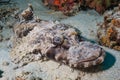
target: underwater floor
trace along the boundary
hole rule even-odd
[[[65,65],[61,65],[58,69],[59,64],[55,62],[50,60],[46,62],[36,61],[37,62],[32,62],[25,66],[18,68],[17,69],[17,65],[11,62],[9,52],[11,48],[8,46],[12,43],[11,42],[9,39],[13,34],[12,28],[9,28],[8,25],[0,21],[0,25],[4,26],[2,30],[0,31],[0,35],[4,36],[2,42],[0,42],[0,80],[23,80],[21,79],[15,79],[16,76],[30,76],[30,78],[26,80],[120,80],[120,51],[113,50],[105,47],[101,46],[106,52],[106,56],[105,60],[98,69],[98,67],[95,67],[90,70],[86,71],[88,70],[83,71],[81,70],[73,70],[69,67]],[[77,28],[82,32],[82,36],[83,36],[89,41],[97,43],[97,39],[96,36],[98,27],[97,24],[103,21],[103,16],[99,15],[96,11],[93,10],[81,11],[74,16],[70,17],[65,16],[60,12],[55,12],[51,10],[49,10],[45,7],[43,5],[41,1],[42,0],[34,0],[36,1],[30,0],[11,0],[10,4],[0,4],[0,8],[2,8],[4,7],[5,9],[9,7],[14,7],[18,8],[19,13],[20,12],[25,9],[27,8],[28,3],[30,3],[33,5],[34,11],[35,16],[38,16],[40,19],[45,20],[49,20],[58,21],[62,23],[69,24]],[[13,20],[9,20],[5,22],[11,23],[12,21]],[[31,79],[34,77],[38,77],[40,79]],[[27,71],[29,75],[26,75]]]

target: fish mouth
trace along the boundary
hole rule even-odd
[[[105,52],[101,47],[101,51],[99,55],[99,56],[93,59],[90,59],[82,60],[73,64],[68,64],[71,66],[69,67],[78,68],[87,68],[92,67],[98,65],[99,65],[104,61],[105,57]]]

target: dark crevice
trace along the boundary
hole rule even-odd
[[[0,79],[2,77],[3,71],[0,70]]]

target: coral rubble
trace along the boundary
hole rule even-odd
[[[6,27],[7,28],[12,28],[13,26],[16,22],[17,21],[19,20],[18,17],[19,8],[17,7],[13,4],[8,4],[10,5],[0,5],[0,29],[2,32],[2,29]],[[1,0],[3,1],[5,0]]]
[[[15,35],[13,40],[13,44],[14,44],[10,54],[11,56],[12,61],[15,63],[22,65],[28,64],[30,62],[39,60],[43,60],[44,58],[48,58],[56,61],[62,63],[69,65],[70,67],[79,68],[85,68],[93,66],[100,64],[104,61],[105,54],[104,50],[97,45],[86,41],[82,41],[81,39],[79,30],[76,29],[71,26],[66,24],[62,24],[58,22],[49,21],[45,21],[35,22],[37,21],[33,19],[31,20],[25,21],[21,23],[21,22],[16,24],[14,28]],[[26,19],[25,17],[22,18]]]
[[[14,16],[13,15],[15,12],[16,10],[17,12],[18,8],[8,7],[7,5],[7,9],[4,9],[4,7],[1,7],[0,10],[0,20],[3,20],[1,19],[6,18],[10,16]]]
[[[120,5],[117,7],[112,11],[105,14],[104,21],[103,23],[98,30],[98,34],[99,42],[103,45],[108,46],[106,47],[112,48],[118,50],[120,50]]]

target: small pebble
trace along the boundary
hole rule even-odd
[[[10,63],[5,61],[1,64],[4,66],[8,66],[9,64]]]
[[[1,34],[0,36],[0,42],[4,41],[3,40],[3,36]]]
[[[7,41],[11,39],[9,38],[4,39]]]

